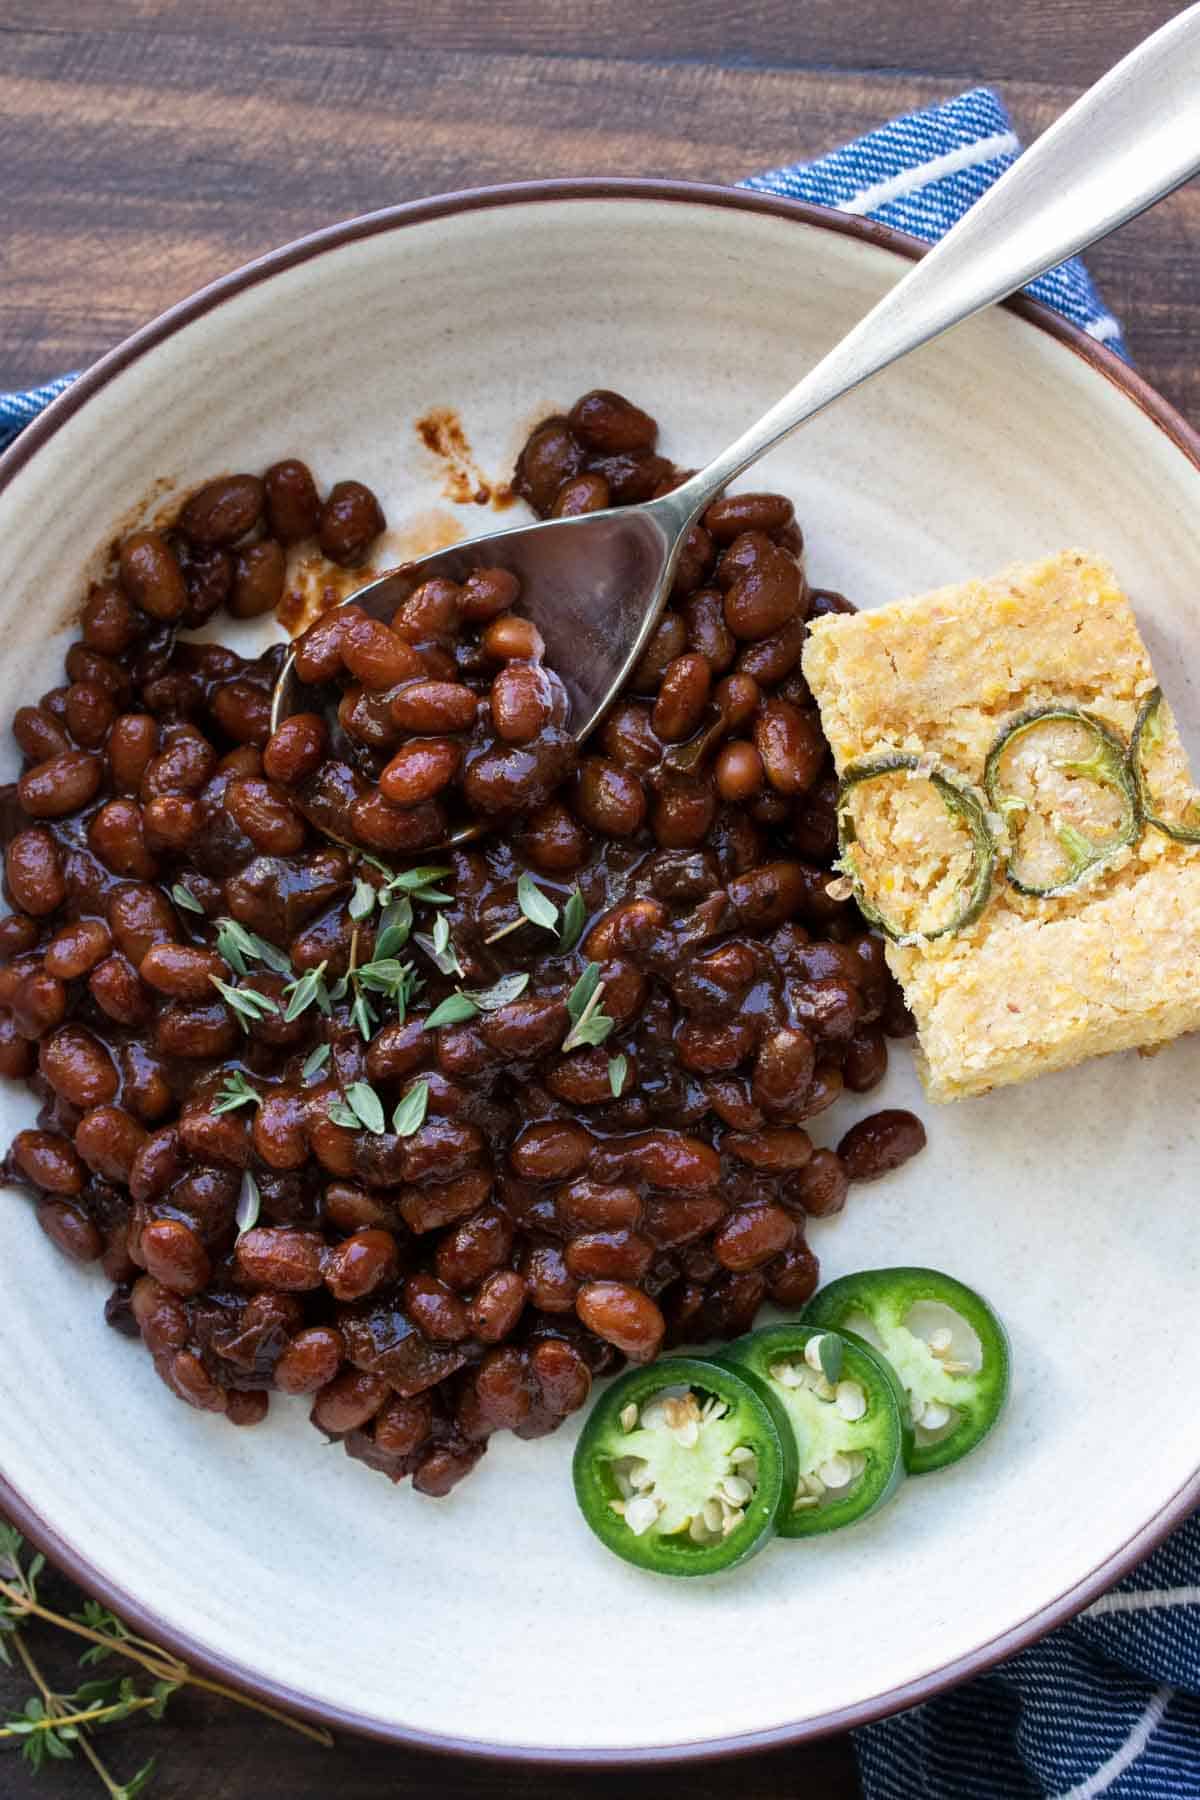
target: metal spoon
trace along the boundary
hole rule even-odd
[[[521,583],[520,610],[536,624],[546,643],[546,658],[568,690],[574,736],[585,739],[612,702],[644,649],[670,593],[676,562],[687,529],[727,484],[817,412],[910,352],[1116,229],[1200,171],[1200,8],[1197,3],[1152,35],[1079,99],[801,382],[711,462],[670,494],[643,504],[513,528],[482,536],[405,565],[352,593],[350,603],[387,619],[418,585],[436,575],[457,581],[484,564],[511,569]],[[272,729],[308,703],[288,657],[273,694]]]

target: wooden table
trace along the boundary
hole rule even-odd
[[[997,84],[1027,139],[1134,42],[1180,9],[1168,0],[1016,0],[986,8],[973,1],[732,0],[719,7],[688,0],[456,0],[8,0],[0,13],[0,386],[17,386],[87,362],[139,324],[218,274],[296,235],[355,213],[422,195],[514,178],[579,173],[656,174],[724,181],[826,149],[898,112],[985,82]],[[335,1790],[345,1800],[385,1795],[648,1800],[686,1787],[693,1800],[767,1800],[786,1791],[847,1800],[859,1791],[845,1740],[669,1775],[540,1773],[460,1763],[347,1741],[331,1756],[231,1706],[181,1697],[163,1727],[120,1726],[107,1741],[126,1776],[157,1746],[159,1800],[321,1800]],[[1182,192],[1093,253],[1090,263],[1143,371],[1180,407],[1200,417],[1200,363],[1190,354],[1200,330],[1200,190]],[[82,1763],[52,1764],[36,1791],[68,1798],[101,1791]],[[0,1792],[15,1799],[34,1788],[13,1759],[0,1765]],[[0,1708],[25,1690],[0,1667]]]

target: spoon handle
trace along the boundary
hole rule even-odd
[[[693,518],[716,492],[814,414],[911,351],[1115,230],[1200,170],[1200,4],[1194,4],[1148,38],[1082,96],[995,183],[962,218],[794,388],[670,499]]]

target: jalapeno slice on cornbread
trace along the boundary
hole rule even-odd
[[[997,850],[981,795],[965,781],[930,765],[927,758],[896,752],[851,765],[842,774],[837,807],[841,868],[852,884],[860,910],[887,936],[898,944],[928,941],[962,929],[979,917],[990,895]]]
[[[1025,713],[1006,725],[987,756],[983,779],[991,807],[1005,819],[1011,845],[1006,874],[1013,888],[1026,895],[1045,896],[1065,891],[1139,837],[1141,822],[1137,794],[1124,742],[1103,720],[1077,707],[1049,705]]]
[[[1200,797],[1190,780],[1187,762],[1169,706],[1160,687],[1155,687],[1139,711],[1131,742],[1130,763],[1144,822],[1180,843],[1200,843]]]

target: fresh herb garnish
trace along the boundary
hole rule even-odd
[[[386,1129],[384,1110],[381,1101],[368,1082],[359,1081],[350,1085],[345,1091],[345,1098],[360,1124],[374,1135],[382,1135]]]
[[[484,941],[488,944],[496,942],[522,927],[527,921],[547,930],[555,930],[558,923],[558,907],[537,885],[532,876],[525,871],[518,880],[516,897],[521,916],[508,922],[492,933]]]
[[[374,955],[378,959],[391,957],[407,943],[413,925],[413,906],[407,895],[399,895],[387,904],[381,916],[375,939]]]
[[[362,859],[381,872],[387,879],[381,892],[384,899],[389,899],[396,894],[407,894],[415,901],[436,905],[452,904],[454,898],[432,884],[453,872],[448,866],[424,866],[397,874],[393,873],[385,864],[368,855]]]
[[[464,971],[450,935],[449,923],[444,914],[438,914],[431,934],[415,934],[413,940],[431,959],[442,974],[463,976]]]
[[[599,1045],[609,1036],[616,1022],[602,1010],[602,1002],[604,984],[600,977],[600,964],[590,961],[566,999],[567,1010],[573,1022],[562,1047],[564,1053],[585,1046]]]
[[[315,1003],[325,1016],[329,1016],[331,1009],[331,997],[326,986],[324,978],[327,962],[323,960],[318,966],[294,980],[284,989],[283,998],[285,1002],[284,1021],[291,1022],[303,1014],[308,1007]]]
[[[249,972],[246,959],[260,961],[276,973],[291,977],[293,972],[289,958],[275,946],[234,919],[226,917],[218,920],[217,951],[237,975],[246,976]]]
[[[180,883],[176,883],[170,890],[172,900],[180,908],[185,911],[203,915],[204,909],[202,905],[190,891]]]
[[[458,989],[478,1010],[487,1011],[497,1010],[509,1004],[523,993],[528,985],[530,977],[525,971],[504,976],[488,989]]]
[[[234,1071],[225,1081],[220,1089],[211,1109],[215,1115],[233,1111],[247,1104],[260,1105],[262,1097],[241,1072]]]
[[[628,1070],[628,1059],[623,1053],[608,1059],[608,1072],[611,1090],[614,1098],[620,1098],[624,1087]]]
[[[245,1030],[262,1019],[278,1012],[277,1002],[271,997],[249,988],[235,988],[214,975],[210,975],[209,979],[236,1015]]]
[[[238,1228],[238,1238],[255,1227],[260,1216],[261,1196],[258,1185],[252,1173],[248,1169],[243,1176],[235,1217]]]
[[[557,947],[559,953],[565,953],[573,949],[580,939],[587,916],[585,903],[580,889],[577,885],[572,891],[562,910]]]
[[[458,989],[440,1002],[424,1021],[425,1029],[432,1029],[464,1022],[478,1016],[479,1008]]]
[[[302,1079],[308,1079],[322,1069],[328,1061],[331,1053],[331,1046],[327,1043],[322,1043],[314,1048],[306,1058],[301,1071]]]
[[[356,922],[361,922],[370,916],[376,904],[377,892],[375,885],[360,877],[356,882],[348,904],[349,917]]]
[[[405,1137],[413,1135],[425,1121],[429,1098],[429,1082],[421,1079],[412,1085],[399,1102],[393,1114],[392,1126],[396,1136]]]

